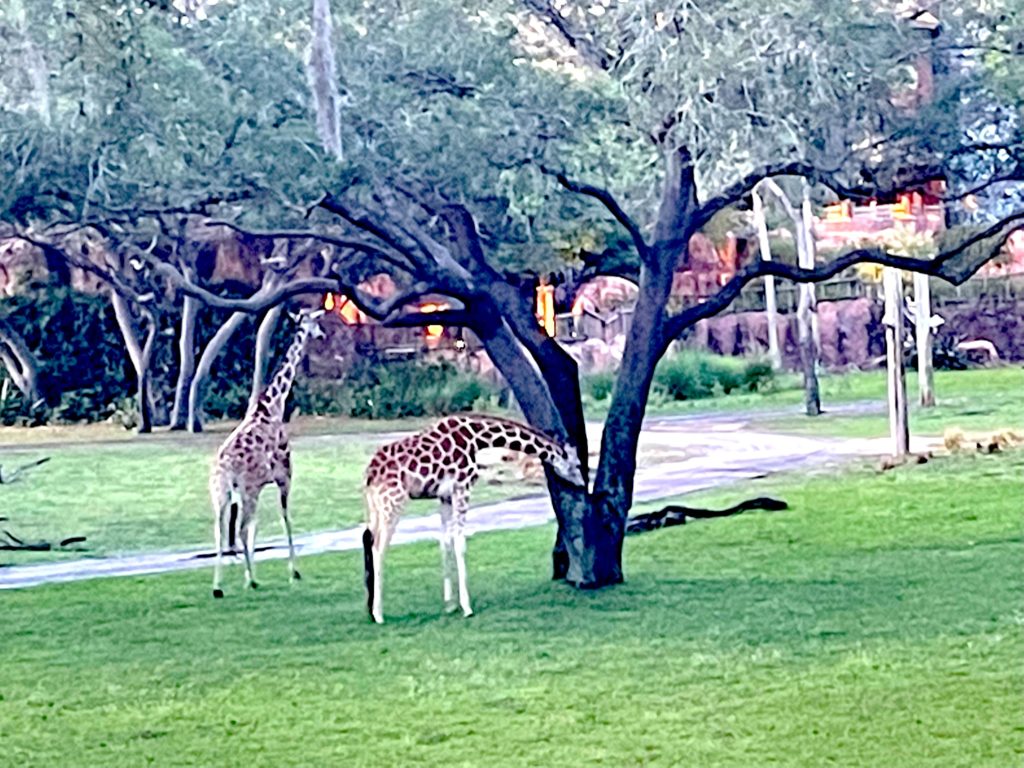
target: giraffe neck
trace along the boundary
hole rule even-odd
[[[261,397],[261,401],[270,419],[279,421],[283,420],[286,401],[300,364],[305,353],[305,347],[310,334],[309,329],[301,328],[297,333],[286,354],[285,359],[275,373],[273,378]]]
[[[537,457],[543,461],[550,461],[553,457],[562,455],[563,451],[562,447],[542,433],[526,425],[493,417],[482,417],[471,422],[473,447],[475,451],[490,448],[504,448]]]

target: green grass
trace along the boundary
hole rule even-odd
[[[931,408],[919,407],[916,371],[908,373],[909,422],[912,435],[942,435],[946,429],[955,427],[967,431],[980,431],[1012,428],[1024,433],[1024,366],[959,371],[937,371],[935,377],[936,406]],[[822,402],[825,414],[811,418],[799,413],[782,417],[772,416],[758,420],[757,428],[775,431],[846,437],[880,437],[888,434],[888,422],[884,371],[870,374],[854,374],[835,379],[824,379]],[[875,400],[882,409],[875,413],[851,414],[828,412],[830,406],[850,401]],[[766,404],[772,401],[769,394]]]
[[[126,441],[54,444],[0,452],[0,463],[9,469],[47,455],[52,461],[25,474],[16,484],[0,486],[1,514],[11,519],[3,525],[23,539],[55,541],[70,536],[87,536],[86,551],[0,552],[0,565],[178,549],[212,545],[212,515],[207,486],[211,461],[224,434],[198,436],[141,438]],[[384,439],[335,435],[297,437],[293,442],[293,487],[290,506],[297,534],[359,525],[363,519],[362,476],[370,454]],[[259,508],[259,540],[282,536],[277,489],[268,485],[261,494]],[[512,482],[496,486],[480,483],[473,494],[474,504],[539,491],[537,487]],[[433,511],[434,506],[424,501],[410,504],[410,515]]]
[[[366,622],[357,553],[306,558],[302,565],[305,581],[291,587],[268,571],[263,591],[208,599],[209,571],[132,579],[101,580],[0,594],[5,619],[0,626],[0,752],[7,764],[23,766],[350,765],[373,766],[679,765],[1018,766],[1024,754],[1022,641],[1024,573],[1024,452],[991,456],[965,456],[883,474],[857,469],[840,476],[775,478],[725,495],[772,491],[789,500],[791,511],[757,513],[631,537],[626,543],[627,584],[595,593],[576,592],[547,580],[551,528],[481,535],[471,539],[468,558],[477,614],[472,620],[441,616],[437,545],[398,546],[389,554],[383,628]]]

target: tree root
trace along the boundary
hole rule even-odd
[[[788,505],[785,501],[766,497],[757,497],[722,510],[711,510],[675,505],[669,505],[658,511],[634,516],[628,519],[626,529],[627,534],[639,533],[660,528],[682,525],[691,520],[725,517],[753,510],[779,511],[788,509]]]

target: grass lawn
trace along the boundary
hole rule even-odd
[[[437,547],[426,544],[397,547],[389,554],[385,592],[386,626],[371,626],[365,618],[359,557],[355,552],[304,559],[304,581],[292,586],[268,573],[264,591],[208,598],[209,572],[85,582],[1,593],[0,752],[7,764],[22,766],[598,765],[791,766],[1012,766],[1024,759],[1024,600],[1024,455],[1023,451],[989,456],[962,456],[878,474],[861,467],[840,475],[775,478],[730,491],[728,497],[771,491],[789,500],[791,511],[740,516],[631,537],[626,541],[627,584],[595,593],[580,593],[547,581],[551,528],[478,535],[469,542],[470,581],[478,613],[472,620],[441,616]]]
[[[52,461],[29,472],[15,484],[0,487],[1,513],[12,521],[3,525],[23,539],[52,541],[74,535],[87,536],[87,552],[0,552],[0,564],[36,562],[205,546],[212,547],[212,514],[207,486],[211,460],[224,435],[163,436],[84,443],[76,441],[0,452],[0,463],[9,468],[48,455]],[[383,438],[309,435],[293,440],[293,488],[290,503],[296,533],[335,529],[357,525],[363,520],[362,475],[370,455]],[[282,536],[277,488],[269,486],[261,493],[259,540]],[[543,491],[537,486],[511,482],[495,486],[481,482],[474,491],[473,503]],[[437,505],[422,501],[411,504],[411,515],[434,510]]]
[[[937,405],[931,409],[918,407],[917,372],[908,372],[908,400],[911,405],[909,414],[911,434],[940,435],[948,428],[956,427],[968,432],[1013,428],[1024,435],[1024,367],[1018,365],[998,368],[957,371],[935,371],[935,386]],[[756,422],[759,429],[808,434],[848,437],[880,437],[888,434],[885,372],[851,374],[822,380],[822,405],[825,413],[818,417],[808,417],[798,412],[785,416],[769,416]],[[847,401],[875,400],[881,407],[877,412],[854,414],[828,411],[830,407]],[[765,404],[773,402],[775,397],[789,397],[793,393],[785,391],[765,395]],[[797,403],[802,403],[802,392],[798,392]]]

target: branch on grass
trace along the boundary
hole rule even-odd
[[[9,474],[5,476],[3,472],[2,466],[0,466],[0,484],[10,484],[16,481],[21,475],[27,471],[50,461],[50,457],[44,457],[44,458],[22,465],[16,468]]]
[[[636,515],[629,518],[626,527],[626,534],[632,534],[681,525],[693,520],[731,516],[753,510],[780,511],[790,508],[785,501],[767,497],[757,497],[722,510],[712,510],[676,505],[669,505],[656,512]]]

